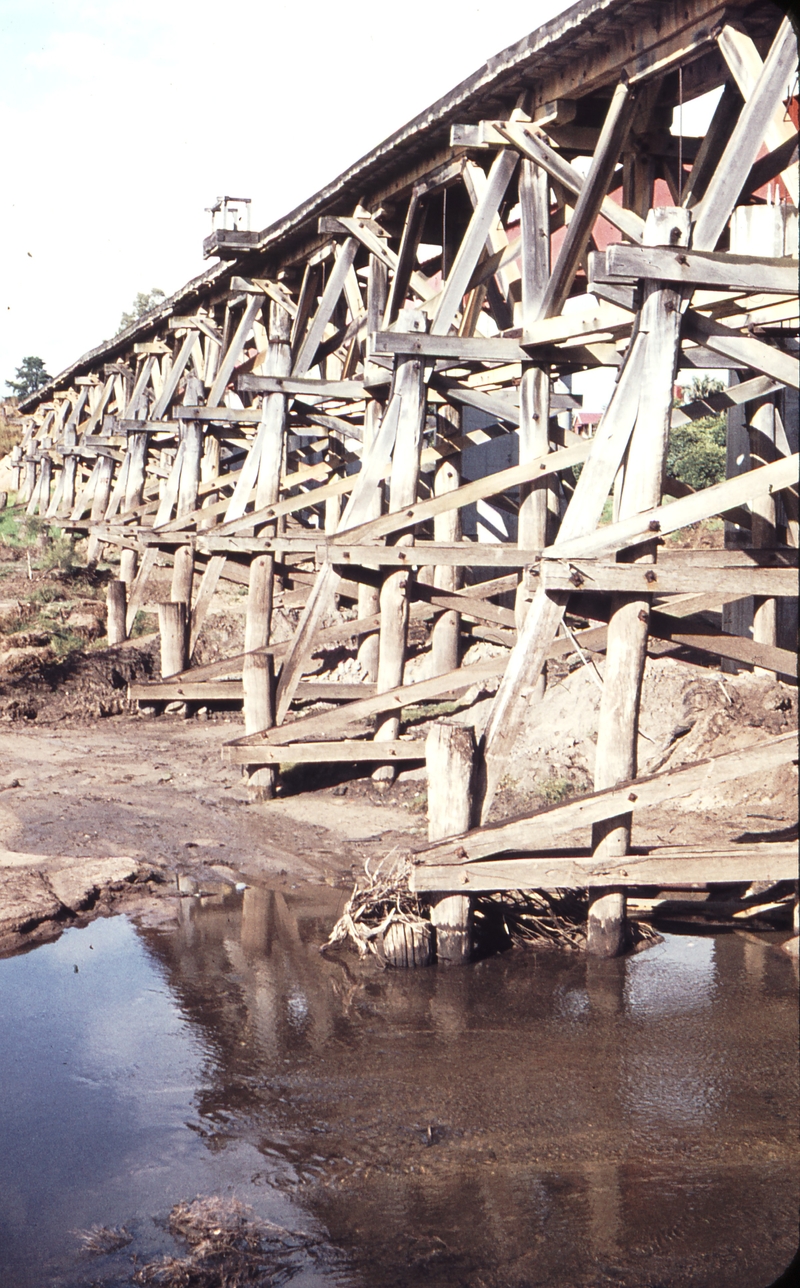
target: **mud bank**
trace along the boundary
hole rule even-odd
[[[403,772],[386,795],[351,766],[284,766],[278,797],[267,804],[252,804],[238,768],[221,763],[220,746],[241,731],[241,714],[219,708],[188,719],[172,714],[144,715],[127,703],[125,678],[153,669],[152,645],[77,654],[64,661],[45,661],[34,646],[18,653],[12,667],[0,657],[0,688],[5,694],[5,721],[0,728],[0,952],[11,951],[130,901],[233,888],[237,881],[285,875],[290,882],[327,883],[349,889],[366,862],[424,845],[427,825],[425,768]],[[797,728],[797,690],[784,683],[751,674],[732,675],[666,657],[648,660],[645,681],[648,717],[640,735],[640,773],[689,764],[710,755],[746,748],[764,737]],[[532,716],[494,806],[496,817],[524,813],[586,791],[592,782],[603,662],[595,667],[551,668],[545,694]],[[757,775],[696,793],[675,807],[654,808],[634,819],[634,844],[716,844],[737,840],[787,840],[796,826],[797,772],[790,764],[772,776]],[[457,717],[482,732],[492,698],[478,694],[457,706]],[[410,711],[408,720],[424,734],[427,713]],[[564,843],[587,844],[583,833]]]

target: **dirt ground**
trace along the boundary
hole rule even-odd
[[[427,825],[424,766],[403,772],[386,795],[348,766],[289,768],[274,802],[251,804],[239,767],[222,764],[221,746],[242,732],[241,711],[191,707],[188,714],[145,714],[127,700],[127,683],[159,675],[157,638],[144,634],[115,649],[105,647],[105,582],[112,573],[61,566],[0,547],[0,952],[17,951],[70,925],[116,907],[224,888],[249,878],[348,886],[368,861],[424,845]],[[642,704],[639,773],[653,772],[743,747],[797,726],[797,689],[766,676],[724,674],[717,666],[670,655],[648,660]],[[494,816],[500,818],[555,803],[591,789],[604,661],[599,655],[583,663],[577,656],[568,664],[550,664],[545,696],[532,702],[528,724],[496,799]],[[718,844],[734,838],[784,839],[796,823],[796,769],[791,766],[768,778],[757,775],[652,811],[635,820],[634,842]],[[227,583],[217,600],[200,644],[198,661],[233,654],[241,648],[243,588]],[[482,731],[493,699],[490,685],[458,702],[411,713],[417,737],[424,738],[429,718],[442,710]],[[356,679],[355,653],[341,648],[330,663],[335,673]],[[471,645],[469,662],[502,649],[485,642]],[[277,626],[282,634],[291,630],[292,614],[288,606]]]

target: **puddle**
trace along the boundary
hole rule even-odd
[[[676,936],[630,959],[608,962],[518,949],[469,968],[384,973],[344,952],[323,957],[317,952],[339,910],[337,891],[305,887],[181,902],[177,927],[140,929],[125,917],[96,921],[24,956],[0,961],[0,1283],[9,1288],[129,1283],[136,1268],[162,1254],[185,1254],[166,1226],[177,1202],[211,1194],[249,1204],[257,1218],[309,1235],[313,1252],[294,1252],[278,1275],[245,1282],[360,1287],[506,1288],[595,1286],[749,1288],[770,1284],[789,1262],[797,1245],[798,980],[792,961],[766,944],[732,934]],[[86,1257],[74,1230],[125,1225],[133,1241],[115,1254]]]

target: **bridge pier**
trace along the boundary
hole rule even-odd
[[[426,760],[428,780],[428,833],[430,842],[463,834],[469,829],[472,811],[472,788],[475,744],[473,728],[455,721],[443,720],[432,726],[426,740]],[[431,921],[435,928],[437,961],[453,965],[467,964],[472,955],[473,909],[471,897],[459,892],[442,895],[431,905]]]

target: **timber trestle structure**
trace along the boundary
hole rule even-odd
[[[260,233],[218,229],[205,244],[214,265],[125,332],[83,357],[21,406],[28,427],[16,459],[21,504],[89,537],[89,559],[119,551],[114,621],[121,637],[152,598],[147,584],[156,565],[172,564],[171,602],[160,606],[163,681],[133,690],[141,700],[242,700],[246,731],[223,749],[264,799],[282,762],[373,762],[380,777],[425,756],[425,745],[403,729],[403,709],[499,683],[471,781],[473,833],[457,844],[438,839],[417,870],[418,887],[437,890],[554,884],[616,882],[664,879],[682,856],[630,857],[630,809],[693,790],[698,774],[727,777],[793,758],[792,739],[766,741],[757,754],[647,780],[633,791],[639,692],[648,645],[693,650],[789,678],[796,676],[798,247],[797,45],[790,23],[774,4],[711,0],[584,0],[498,57],[285,219]],[[545,662],[578,653],[607,653],[594,795],[518,823],[485,825],[522,724],[532,718]],[[729,471],[725,481],[695,492],[666,474],[671,428],[727,411]],[[244,653],[205,666],[191,662],[220,578],[248,587]],[[570,375],[597,368],[613,373],[613,394],[591,438],[572,431]],[[569,818],[593,827],[586,861],[511,858],[556,844]],[[719,369],[729,387],[681,407],[673,405],[676,371]],[[667,536],[717,515],[726,521],[725,550],[671,549]],[[343,643],[359,649],[359,683],[303,679]],[[787,852],[753,847],[736,861],[749,879],[793,875]],[[699,137],[679,133],[682,105],[720,90],[707,133]],[[429,629],[425,677],[404,685],[410,627]],[[292,639],[276,644],[270,619],[276,603],[303,608]],[[474,665],[461,664],[466,645],[479,638],[500,646]],[[326,697],[335,708],[303,714],[302,703]],[[733,874],[736,862],[720,853],[710,867]],[[329,625],[336,603],[356,615]]]

